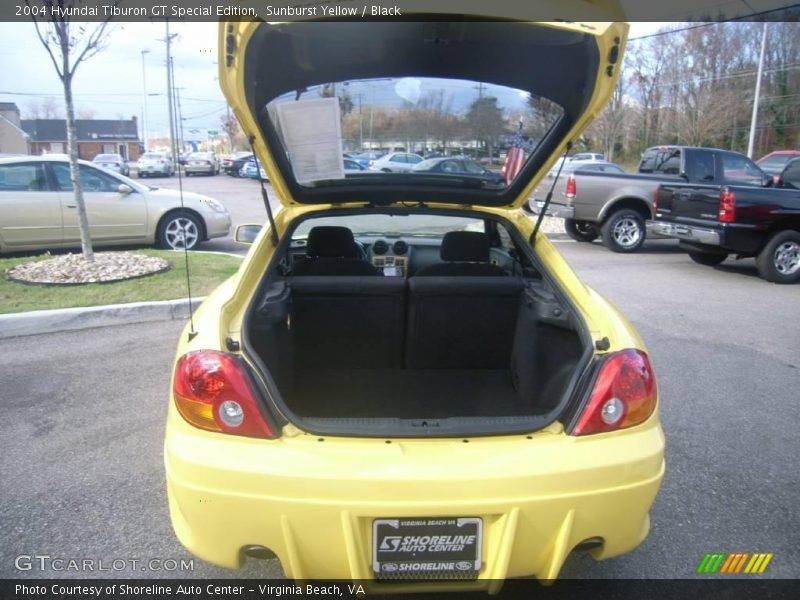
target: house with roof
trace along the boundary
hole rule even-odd
[[[28,135],[21,126],[20,111],[16,104],[12,102],[0,102],[0,156],[12,154],[28,154],[29,150],[28,145]]]
[[[92,160],[97,154],[113,153],[122,155],[126,160],[135,161],[140,157],[141,146],[138,131],[137,120],[135,116],[130,119],[75,119],[79,159]],[[67,142],[66,119],[32,119],[21,121],[21,127],[29,136],[30,155],[67,153]]]

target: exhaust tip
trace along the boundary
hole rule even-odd
[[[592,537],[584,540],[578,544],[573,548],[573,551],[588,551],[602,546],[604,542],[603,538],[599,537]]]
[[[248,545],[241,550],[246,557],[262,560],[277,558],[274,552],[262,545]]]

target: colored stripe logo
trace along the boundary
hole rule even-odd
[[[706,553],[696,570],[696,574],[738,574],[742,573],[747,574],[760,574],[764,572],[775,554],[771,553],[751,553],[744,552],[740,553]]]

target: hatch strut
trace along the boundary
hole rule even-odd
[[[277,248],[279,240],[270,203],[266,189],[264,185],[264,182],[259,173],[259,179],[262,197],[265,206],[269,221],[271,238],[273,245]],[[254,149],[254,144],[255,136],[253,135],[249,135],[248,140],[257,167],[258,167],[259,161]]]
[[[541,225],[541,223],[549,207],[552,198],[553,192],[559,178],[562,169],[566,161],[568,153],[572,146],[572,141],[568,142],[563,156],[560,162],[556,176],[547,195],[543,206],[540,210],[534,230],[531,239],[531,245],[535,247],[536,237]]]

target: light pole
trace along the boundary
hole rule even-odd
[[[143,92],[143,120],[142,124],[143,142],[144,151],[148,152],[148,147],[147,108],[147,94],[146,85],[145,62],[145,54],[150,52],[147,48],[140,51],[142,59],[142,70]]]
[[[749,138],[747,156],[752,159],[753,158],[758,109],[759,104],[761,83],[766,42],[767,36],[768,22],[764,21],[759,60],[758,66],[756,84],[754,95],[754,99]]]

